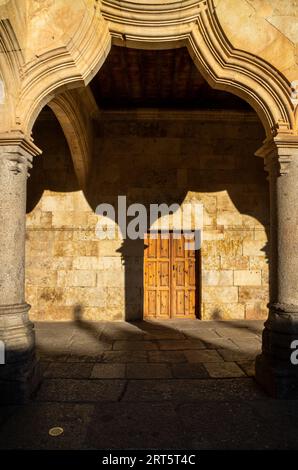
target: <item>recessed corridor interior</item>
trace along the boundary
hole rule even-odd
[[[212,89],[200,74],[185,48],[162,51],[148,51],[114,47],[104,65],[92,81],[85,98],[86,112],[92,112],[94,138],[92,163],[86,185],[82,188],[79,183],[78,162],[72,159],[67,141],[53,112],[47,108],[42,111],[33,129],[36,142],[45,152],[35,160],[28,186],[27,218],[26,293],[31,306],[30,315],[33,321],[72,321],[74,304],[84,306],[84,319],[96,321],[141,320],[145,317],[198,317],[203,320],[238,320],[265,319],[267,315],[269,261],[269,191],[262,159],[253,155],[264,139],[264,130],[255,112],[242,100],[228,93]],[[191,288],[186,289],[186,268],[179,272],[182,263],[172,262],[173,269],[163,274],[166,288],[154,297],[148,286],[148,276],[155,288],[159,279],[148,264],[148,247],[143,239],[121,239],[117,224],[119,196],[125,197],[127,206],[142,203],[148,215],[152,204],[184,207],[189,204],[201,205],[203,241],[195,269],[198,275],[192,275]],[[99,240],[95,228],[100,218],[95,212],[98,205],[109,203],[115,208],[116,221],[107,221],[116,232],[116,238]],[[166,255],[160,267],[168,269],[171,262]],[[178,248],[174,245],[168,247],[172,253]],[[180,292],[177,279],[181,280]]]

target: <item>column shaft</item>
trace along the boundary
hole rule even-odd
[[[284,142],[277,140],[270,145],[266,152],[266,166],[269,172],[270,186],[270,292],[269,315],[263,334],[262,354],[256,359],[256,378],[271,395],[278,397],[285,397],[298,396],[298,367],[291,363],[292,341],[298,339],[298,143],[294,139]]]
[[[31,142],[24,139],[20,140],[0,142],[0,260],[0,340],[4,343],[5,355],[5,364],[0,366],[0,402],[4,403],[9,402],[13,403],[26,401],[36,383],[38,376],[35,355],[35,343],[33,326],[28,317],[29,306],[25,301],[24,291],[25,281],[25,228],[26,206],[26,189],[28,170],[31,166],[33,155],[40,152]]]

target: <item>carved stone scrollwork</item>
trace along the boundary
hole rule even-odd
[[[21,173],[25,173],[29,178],[29,170],[32,166],[33,157],[41,153],[41,150],[36,147],[31,140],[27,139],[17,139],[9,140],[8,139],[0,141],[0,157],[7,166],[10,171],[16,175]]]
[[[276,172],[277,176],[285,176],[289,174],[293,158],[298,158],[298,138],[293,136],[292,138],[289,136],[286,138],[278,136],[278,137],[265,141],[263,146],[254,154],[263,158],[264,158],[264,162],[265,170],[270,174],[272,172]]]
[[[263,124],[268,137],[276,136],[279,132],[292,134],[296,127],[289,83],[273,66],[256,56],[233,47],[219,21],[217,3],[213,0],[157,0],[151,2],[132,0],[103,0],[96,2],[89,2],[80,20],[80,26],[75,33],[70,36],[64,33],[65,42],[35,55],[27,63],[25,57],[13,56],[16,64],[13,70],[20,71],[20,89],[13,124],[24,133],[29,133],[40,110],[60,92],[88,84],[100,68],[109,53],[112,44],[145,49],[160,49],[181,47],[186,46],[196,65],[212,87],[236,94],[247,101],[257,112]],[[9,49],[18,50],[17,41],[13,41],[12,31],[6,24],[2,24],[2,36],[9,39],[15,47]],[[65,17],[63,28],[72,28]],[[50,18],[46,27],[51,30]]]

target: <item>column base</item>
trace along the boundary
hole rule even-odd
[[[292,342],[298,340],[298,307],[290,305],[272,304],[269,306],[270,310],[268,319],[265,323],[265,328],[263,332],[262,349],[262,354],[257,357],[255,366],[256,370],[256,380],[268,394],[276,398],[298,398],[298,365],[294,364],[292,360],[292,354],[298,347],[292,348]]]
[[[27,304],[20,304],[16,305],[10,305],[0,306],[0,339],[4,344],[4,358],[1,356],[0,373],[0,404],[10,404],[23,403],[27,402],[32,394],[39,384],[41,379],[40,367],[36,358],[35,349],[35,337],[34,328],[28,317],[28,313],[30,306]]]

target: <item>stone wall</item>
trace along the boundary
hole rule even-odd
[[[32,304],[31,318],[35,320],[68,320],[73,318],[76,304],[81,305],[84,318],[95,320],[115,320],[140,318],[142,314],[143,284],[143,243],[138,241],[110,240],[97,240],[95,229],[98,218],[95,212],[96,206],[104,201],[116,204],[117,195],[127,195],[128,204],[135,202],[143,203],[148,207],[150,203],[170,203],[194,200],[204,205],[204,229],[201,256],[201,298],[200,315],[202,319],[244,319],[265,318],[268,299],[268,244],[267,240],[269,217],[268,186],[262,160],[254,155],[264,139],[263,129],[253,113],[225,112],[104,112],[96,126],[97,139],[95,143],[94,162],[87,188],[84,192],[78,187],[70,155],[61,130],[54,117],[48,110],[39,117],[34,130],[35,141],[44,150],[44,154],[37,158],[29,182],[27,228],[27,301]]]

